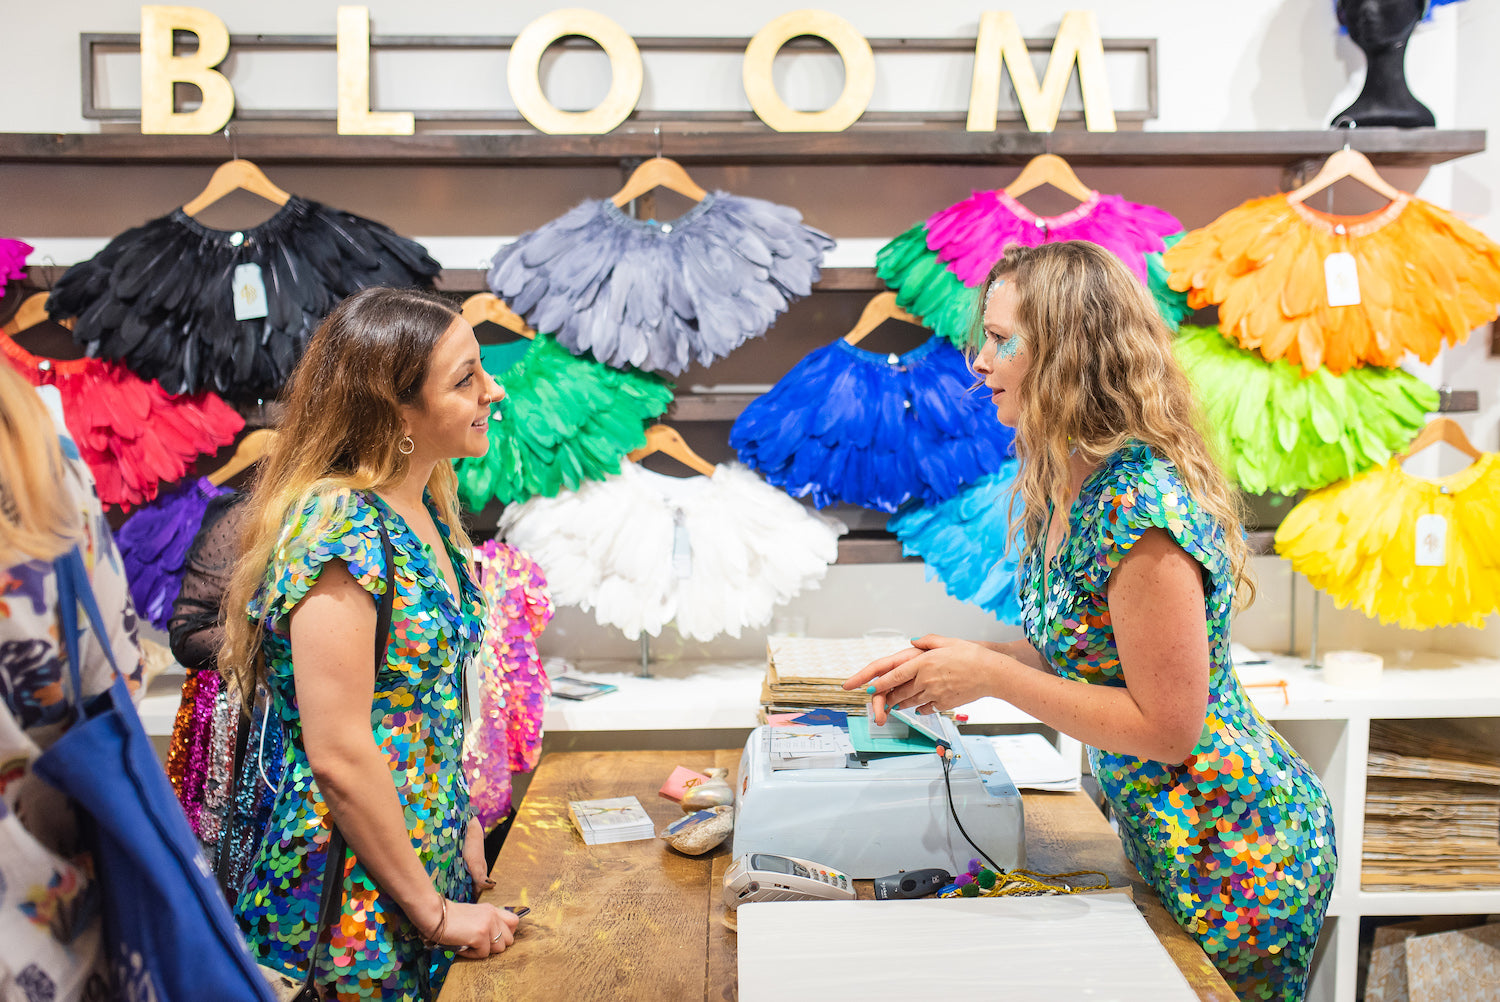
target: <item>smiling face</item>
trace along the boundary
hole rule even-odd
[[[1021,404],[1019,393],[1020,384],[1030,365],[1030,354],[1024,345],[1022,335],[1015,329],[1016,293],[1014,283],[999,278],[988,294],[983,317],[984,344],[974,363],[974,371],[981,375],[995,405],[998,421],[1010,427],[1015,427],[1019,421]]]
[[[504,398],[504,389],[481,367],[479,346],[471,325],[461,318],[456,318],[434,346],[418,403],[401,407],[406,431],[415,445],[413,455],[436,461],[482,456],[489,448],[488,429],[492,405]]]

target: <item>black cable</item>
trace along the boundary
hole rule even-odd
[[[951,787],[950,773],[952,761],[951,754],[951,748],[945,745],[940,745],[948,754],[941,754],[942,768],[950,813],[961,834],[979,854],[992,868],[997,875],[1005,872],[973,839],[964,828],[957,814]]]

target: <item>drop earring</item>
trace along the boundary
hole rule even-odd
[[[411,437],[408,435],[402,438],[398,444],[398,450],[402,455],[409,456],[415,451],[415,443]]]

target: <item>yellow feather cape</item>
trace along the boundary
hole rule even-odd
[[[1500,453],[1487,453],[1464,470],[1435,482],[1405,474],[1396,460],[1310,494],[1286,516],[1275,536],[1276,550],[1316,587],[1328,593],[1340,608],[1351,607],[1407,629],[1424,629],[1457,624],[1480,627],[1486,615],[1500,610]],[[1446,562],[1440,566],[1416,565],[1417,518],[1430,512],[1447,519]]]
[[[1500,314],[1500,245],[1437,206],[1404,193],[1383,209],[1362,217],[1333,216],[1288,201],[1284,194],[1251,200],[1187,235],[1163,256],[1171,289],[1186,293],[1192,309],[1218,304],[1221,331],[1245,348],[1258,350],[1267,360],[1289,359],[1309,373],[1323,365],[1336,374],[1361,365],[1396,366],[1408,350],[1429,363],[1444,345],[1461,342],[1471,330]],[[1362,302],[1353,306],[1329,307],[1323,262],[1333,252],[1347,252],[1354,257]]]

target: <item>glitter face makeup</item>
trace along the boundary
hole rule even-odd
[[[1018,334],[1013,333],[1010,337],[997,345],[995,356],[996,361],[1003,361],[1015,358],[1021,346],[1021,340]]]

